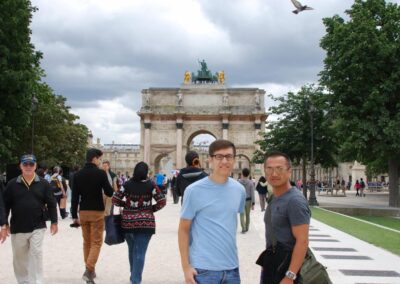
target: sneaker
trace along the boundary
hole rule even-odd
[[[93,284],[95,284],[94,280],[95,276],[95,272],[93,271],[94,272],[89,271],[86,267],[86,269],[82,277],[82,279],[88,283]]]

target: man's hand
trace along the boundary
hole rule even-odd
[[[194,276],[197,275],[197,272],[193,267],[189,266],[188,267],[184,269],[185,284],[196,284],[196,281],[194,280]]]
[[[280,284],[292,284],[295,282],[287,277],[285,277],[281,280]]]
[[[0,237],[0,242],[3,243],[5,242],[6,238],[10,235],[10,231],[8,226],[4,226],[1,228]]]
[[[51,235],[55,235],[58,231],[58,225],[56,222],[55,224],[51,224],[50,229],[50,231]]]

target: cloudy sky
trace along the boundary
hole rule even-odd
[[[290,0],[73,0],[32,0],[32,4],[39,9],[34,15],[32,23],[32,40],[36,48],[44,53],[42,64],[47,76],[44,80],[60,95],[65,96],[74,113],[80,116],[80,122],[88,126],[95,138],[100,137],[102,143],[140,143],[139,118],[136,113],[140,109],[142,89],[152,87],[177,87],[182,83],[185,70],[195,71],[199,68],[197,60],[205,59],[211,72],[225,70],[226,84],[231,87],[256,87],[265,89],[267,93],[278,95],[298,90],[303,84],[317,82],[325,52],[319,47],[319,40],[326,33],[321,19],[336,14],[343,15],[353,2],[349,0],[301,0],[306,4],[316,9],[296,15],[291,12],[294,8]]]

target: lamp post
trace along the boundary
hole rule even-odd
[[[114,167],[115,173],[117,173],[117,169],[116,162],[117,154],[118,154],[117,150],[114,150],[113,154],[114,152]]]
[[[315,177],[314,156],[314,130],[313,115],[315,108],[312,102],[313,101],[310,101],[309,112],[310,116],[311,144],[311,159],[310,164],[311,162],[311,167],[310,178],[311,176],[310,183],[310,188],[309,205],[313,206],[317,206],[319,205],[316,198],[315,191]]]
[[[31,153],[34,154],[34,115],[37,108],[38,103],[38,99],[33,95],[31,103],[32,121],[32,125],[31,142]]]

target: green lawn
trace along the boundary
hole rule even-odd
[[[391,217],[371,216],[353,216],[356,218],[363,219],[363,220],[378,224],[383,226],[387,227],[400,231],[400,219],[398,218]]]
[[[382,248],[400,256],[400,233],[398,233],[380,228],[373,225],[367,224],[363,222],[352,219],[327,211],[314,207],[310,210],[312,210],[312,217],[328,225],[354,236],[355,237]],[[395,227],[397,224],[398,220],[394,220]],[[387,220],[388,225],[393,220]],[[380,223],[378,224],[384,225]]]

